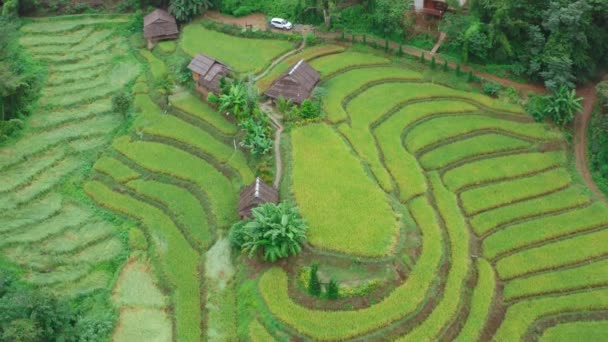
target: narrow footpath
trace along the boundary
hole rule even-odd
[[[587,154],[588,138],[588,127],[597,97],[595,88],[596,84],[589,84],[583,87],[582,87],[577,90],[577,95],[584,98],[583,103],[583,109],[576,117],[574,125],[574,142],[575,140],[574,150],[576,161],[576,167],[586,185],[598,199],[608,204],[608,201],[600,190],[595,182],[589,169],[589,162]]]

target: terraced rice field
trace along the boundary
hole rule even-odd
[[[293,43],[282,40],[254,39],[248,39],[232,36],[219,32],[210,30],[205,28],[198,23],[195,22],[185,26],[182,32],[180,42],[180,46],[188,55],[193,56],[198,53],[203,53],[219,60],[228,65],[235,71],[241,73],[259,73],[271,64],[272,60],[287,52],[293,48]]]
[[[290,283],[297,275],[289,268],[272,267],[261,276],[257,287],[271,317],[251,324],[250,333],[253,339],[268,332],[278,338],[284,334],[318,340],[361,340],[392,339],[407,341],[457,340],[462,341],[485,340],[509,341],[537,339],[554,340],[580,329],[581,336],[598,336],[603,323],[586,320],[606,319],[607,297],[605,293],[608,245],[603,242],[608,231],[608,208],[575,183],[566,166],[567,158],[561,134],[548,125],[535,123],[517,106],[423,81],[419,73],[392,65],[366,65],[347,52],[318,57],[311,63],[324,71],[323,85],[329,93],[323,104],[327,117],[324,123],[294,129],[290,135],[290,174],[287,187],[311,224],[310,251],[323,263],[335,258],[351,258],[358,262],[381,263],[408,270],[395,286],[367,304],[339,309],[310,306]],[[400,241],[408,239],[403,230],[394,230],[395,225],[415,225],[421,234],[421,245],[412,267],[402,266]],[[399,217],[399,206],[405,207],[411,220],[383,222],[388,217]],[[377,241],[393,235],[391,250]],[[355,191],[356,187],[371,187],[363,194]],[[385,201],[391,205],[382,209],[376,204]]]
[[[32,20],[22,28],[21,42],[35,57],[47,62],[49,74],[38,108],[29,120],[25,134],[17,143],[0,149],[0,205],[2,214],[0,218],[0,249],[3,257],[21,266],[25,279],[33,285],[42,287],[59,295],[74,298],[111,289],[115,269],[125,258],[126,242],[120,235],[121,224],[108,221],[70,185],[80,183],[102,148],[110,144],[114,133],[123,122],[122,116],[112,112],[109,99],[111,95],[133,80],[141,71],[139,63],[127,53],[125,39],[107,27],[127,22],[128,18],[120,16],[66,17],[60,20]],[[68,76],[63,70],[76,70]]]
[[[258,81],[263,88],[298,59],[306,59],[322,73],[321,85],[328,91],[322,107],[328,116],[321,122],[292,128],[284,139],[285,173],[281,196],[295,201],[311,227],[302,255],[271,267],[231,256],[226,231],[237,219],[238,191],[255,178],[247,156],[234,146],[239,129],[189,91],[179,90],[168,98],[170,105],[162,108],[153,85],[168,72],[165,58],[176,50],[171,44],[151,52],[135,49],[116,30],[129,19],[119,16],[75,16],[32,20],[22,28],[22,44],[48,65],[49,75],[36,113],[30,118],[23,139],[0,150],[0,254],[22,268],[24,278],[33,285],[73,299],[98,294],[114,306],[117,320],[113,341],[284,340],[312,340],[487,341],[605,339],[608,305],[608,207],[589,196],[569,171],[563,135],[549,125],[534,123],[519,106],[425,81],[423,74],[376,54],[330,45],[308,48],[280,63]],[[196,23],[186,26],[178,46],[190,54],[202,51],[225,61],[239,72],[259,72],[293,45],[284,41],[242,39],[210,31]],[[347,280],[353,275],[383,280],[363,297],[354,296],[331,301],[311,299],[299,285],[301,267],[319,261],[325,279],[335,271],[344,285],[358,284],[362,279]],[[111,110],[111,95],[133,84],[134,118],[128,121]]]
[[[202,274],[206,252],[221,231],[231,226],[237,219],[235,210],[240,188],[255,178],[243,153],[233,147],[237,128],[192,94],[185,92],[174,94],[170,100],[175,107],[169,112],[160,108],[149,93],[156,81],[167,73],[167,67],[160,55],[130,47],[127,39],[116,32],[129,18],[116,16],[69,16],[67,17],[32,20],[22,28],[21,42],[34,56],[48,65],[49,74],[37,112],[32,115],[24,137],[16,143],[0,150],[0,173],[3,180],[0,190],[0,249],[2,256],[22,267],[24,278],[33,285],[75,299],[91,295],[104,296],[116,309],[117,325],[112,338],[118,341],[151,340],[196,341],[206,337],[202,322],[207,319]],[[122,116],[112,111],[111,96],[134,82],[138,85],[134,88],[134,120],[128,129]]]

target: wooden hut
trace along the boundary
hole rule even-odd
[[[178,26],[174,17],[166,11],[161,9],[157,9],[144,17],[144,36],[148,42],[148,48],[151,49],[158,41],[178,38],[179,34]]]
[[[279,197],[278,191],[276,189],[262,181],[257,177],[255,181],[250,185],[246,187],[241,191],[239,203],[239,215],[241,219],[250,218],[252,209],[253,209],[264,203],[278,203]]]
[[[276,80],[273,83],[265,93],[265,95],[274,100],[281,98],[287,99],[296,104],[300,104],[305,100],[311,96],[313,90],[320,78],[320,74],[306,62],[302,59]]]
[[[208,56],[198,53],[188,66],[188,69],[192,71],[192,75],[193,79],[196,83],[196,89],[205,99],[208,95],[210,91],[216,94],[220,94],[220,82],[221,78],[226,77],[231,74],[231,69],[224,64]]]

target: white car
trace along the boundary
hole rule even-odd
[[[271,18],[270,24],[274,27],[280,29],[290,30],[293,26],[292,23],[284,19],[280,18],[273,18],[272,20]]]

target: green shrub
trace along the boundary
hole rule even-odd
[[[457,76],[461,76],[462,73],[460,64],[459,63],[456,67],[455,72]]]
[[[317,264],[313,264],[310,269],[310,272],[308,288],[308,292],[311,296],[318,297],[320,296],[321,292],[321,285],[318,276],[318,266]]]
[[[437,69],[436,68],[436,60],[435,56],[432,56],[431,62],[430,64],[430,68],[433,70]]]
[[[449,67],[448,62],[447,60],[444,60],[443,69],[444,72],[448,72],[449,71]]]
[[[482,85],[482,89],[484,93],[485,94],[489,96],[496,97],[501,90],[502,90],[502,86],[500,84],[493,82],[483,82]]]
[[[313,119],[319,117],[321,113],[320,107],[319,103],[314,102],[309,99],[303,101],[301,107],[299,111],[299,116],[304,119]]]
[[[468,72],[467,78],[467,82],[473,82],[477,79],[476,78],[472,70]]]
[[[129,94],[125,92],[119,92],[112,97],[112,109],[113,111],[122,115],[126,117],[133,102],[133,97]]]
[[[315,34],[311,32],[311,33],[306,34],[304,40],[307,46],[311,46],[316,44],[317,42],[317,38]]]
[[[326,289],[328,299],[335,299],[339,298],[339,286],[337,282],[335,280],[331,279],[327,285],[327,291]]]
[[[421,64],[425,64],[425,54],[423,51],[420,56],[419,60]]]
[[[251,257],[260,250],[263,250],[264,260],[273,262],[279,259],[297,255],[301,250],[301,243],[306,240],[307,225],[300,215],[295,205],[288,202],[284,202],[277,205],[273,203],[267,203],[253,209],[251,213],[253,219],[240,222],[234,225],[230,234],[230,239],[233,246],[240,248],[242,252],[247,253]]]

